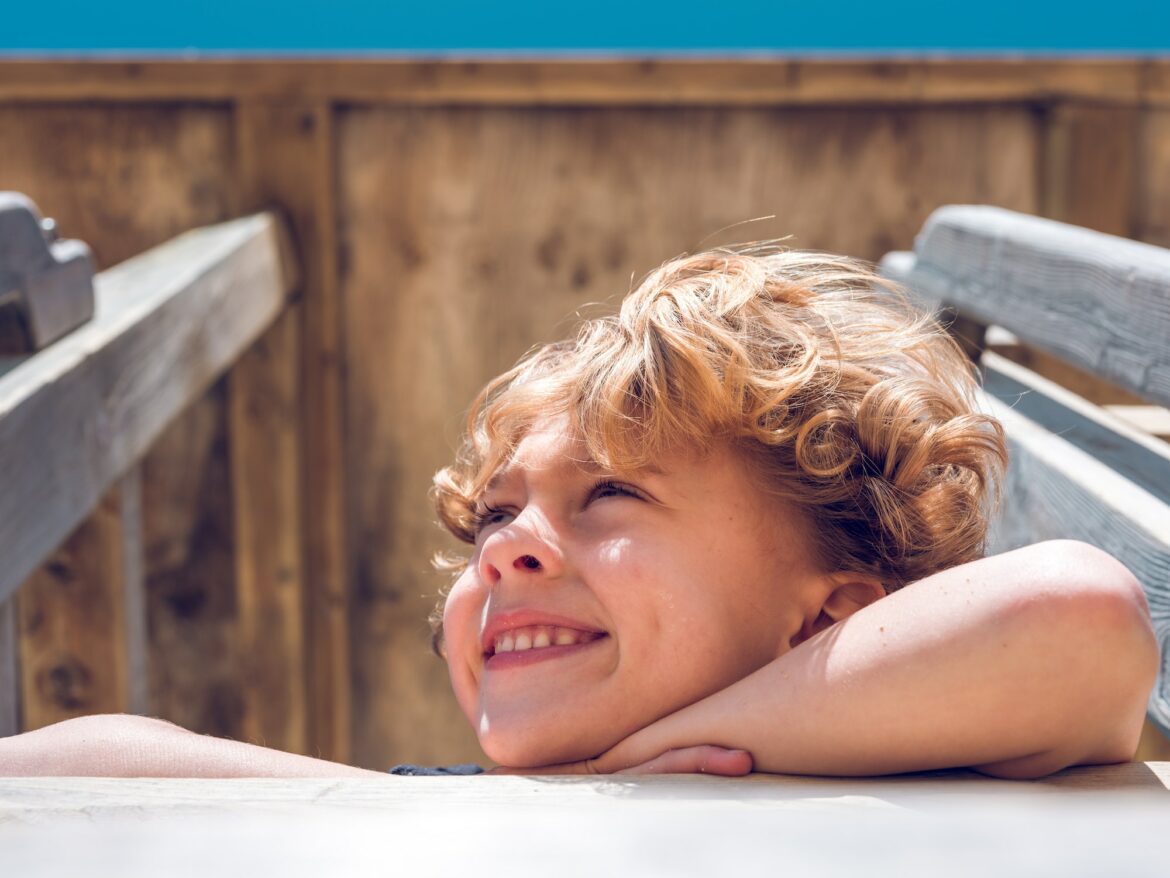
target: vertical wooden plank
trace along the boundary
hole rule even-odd
[[[1048,114],[1042,148],[1042,181],[1041,212],[1050,218],[1125,237],[1135,237],[1137,216],[1136,199],[1141,182],[1138,165],[1138,151],[1141,110],[1137,107],[1067,103],[1054,106]]]
[[[225,376],[202,401],[191,406],[163,434],[143,462],[144,526],[147,550],[146,591],[151,642],[151,702],[158,715],[201,733],[242,738],[243,699],[235,583],[234,540],[227,441],[227,380]]]
[[[462,414],[475,391],[532,345],[568,334],[576,311],[591,316],[613,308],[635,277],[680,252],[732,241],[795,235],[789,244],[875,258],[908,245],[930,211],[947,202],[985,202],[1035,212],[1036,126],[1028,108],[794,109],[393,108],[353,106],[339,113],[338,130],[343,301],[345,305],[347,449],[354,549],[355,761],[373,768],[404,760],[437,763],[483,759],[451,696],[444,664],[430,654],[426,618],[444,581],[428,564],[434,551],[454,549],[437,528],[426,494],[433,471],[449,461]],[[773,220],[720,229],[777,213]]]
[[[1142,240],[1165,247],[1170,247],[1170,107],[1151,107],[1144,110],[1141,129],[1139,178],[1142,183],[1139,194],[1139,218],[1137,236]]]
[[[17,610],[15,598],[0,602],[0,738],[16,734],[21,730],[20,713],[19,662],[16,618]]]
[[[292,310],[297,326],[283,329],[286,340],[278,343],[289,362],[270,361],[269,368],[293,371],[280,379],[294,382],[301,405],[299,461],[300,503],[313,514],[302,515],[297,537],[303,552],[303,652],[298,677],[304,688],[307,748],[314,754],[340,761],[349,761],[351,720],[347,559],[342,441],[340,344],[337,284],[332,108],[326,103],[243,103],[236,110],[240,211],[277,205],[290,221],[301,263],[302,301]]]
[[[332,106],[326,103],[267,106],[240,117],[242,127],[251,118],[251,134],[240,137],[254,145],[250,152],[241,146],[242,185],[255,204],[279,203],[290,220],[301,261],[302,294],[300,308],[301,328],[302,454],[303,502],[308,514],[302,531],[305,554],[307,617],[306,640],[310,743],[314,754],[344,762],[350,761],[352,712],[349,616],[349,554],[343,441],[341,323],[337,256],[335,154]]]
[[[229,427],[236,556],[237,595],[244,677],[243,731],[247,740],[293,752],[308,753],[307,718],[304,678],[304,645],[303,568],[301,548],[301,503],[299,422],[300,418],[297,373],[299,346],[298,313],[289,310],[240,360],[229,375]]]
[[[145,627],[140,619],[128,620],[127,611],[141,612],[141,561],[133,559],[141,550],[140,517],[136,511],[139,485],[136,475],[121,481],[106,494],[91,517],[76,529],[61,547],[17,592],[23,726],[27,731],[75,716],[96,713],[119,713],[145,707],[142,689],[133,697],[130,677],[132,662],[137,662],[138,687],[142,686]],[[128,592],[138,592],[128,600]]]
[[[123,478],[118,488],[121,502],[123,614],[125,627],[124,642],[126,669],[126,711],[144,716],[150,712],[147,615],[144,576],[145,556],[142,509],[142,469],[140,464],[133,467]]]

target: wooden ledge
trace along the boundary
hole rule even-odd
[[[111,484],[143,455],[167,424],[224,372],[280,313],[295,282],[282,221],[269,212],[191,231],[96,276],[94,319],[42,351],[19,362],[0,375],[0,537],[0,602],[4,601],[94,507]]]
[[[1165,875],[1164,829],[1170,813],[1170,766],[1163,762],[1073,769],[1041,781],[1001,781],[961,771],[865,780],[760,776],[732,779],[697,776],[605,777],[448,777],[335,780],[177,780],[66,778],[0,779],[0,872],[16,875],[84,874],[92,876],[279,874],[285,878],[321,875],[456,875],[515,870],[528,865],[571,875],[690,875],[785,874],[837,876],[972,875]]]

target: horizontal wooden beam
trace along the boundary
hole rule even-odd
[[[268,212],[189,232],[97,276],[95,319],[0,376],[0,558],[0,601],[4,600],[96,505],[107,489],[141,457],[172,418],[204,391],[280,313],[294,282],[282,220]]]
[[[1150,604],[1155,630],[1164,654],[1170,650],[1170,447],[1130,427],[1108,413],[1025,368],[989,352],[983,355],[985,404],[1002,422],[1008,437],[1011,462],[1003,489],[1001,511],[993,527],[991,550],[998,552],[1043,540],[1059,538],[1077,539],[1097,546],[1122,559],[1142,584]],[[1170,681],[1164,664],[1150,702],[1150,717],[1164,733],[1170,733]]]
[[[1160,94],[1170,101],[1170,62],[1133,59],[922,58],[834,59],[777,56],[727,59],[644,58],[494,59],[490,58],[170,60],[128,58],[119,60],[26,59],[0,61],[0,101],[129,101],[249,99],[424,104],[583,105],[821,105],[1022,102],[1074,99],[1111,103],[1147,102]]]
[[[903,255],[885,258],[882,271],[908,284],[920,296],[986,324],[1002,325],[1025,342],[1048,351],[1157,403],[1170,404],[1170,250],[994,207],[960,205],[941,208],[929,217],[916,241],[913,261]]]

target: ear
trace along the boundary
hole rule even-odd
[[[823,600],[806,619],[797,635],[792,638],[790,645],[793,647],[885,596],[886,592],[880,580],[863,574],[839,573],[826,577]]]

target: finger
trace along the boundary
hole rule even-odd
[[[750,752],[740,749],[730,749],[707,745],[668,751],[651,760],[622,770],[616,773],[629,774],[679,773],[701,773],[722,776],[742,776],[752,772],[753,762]]]

